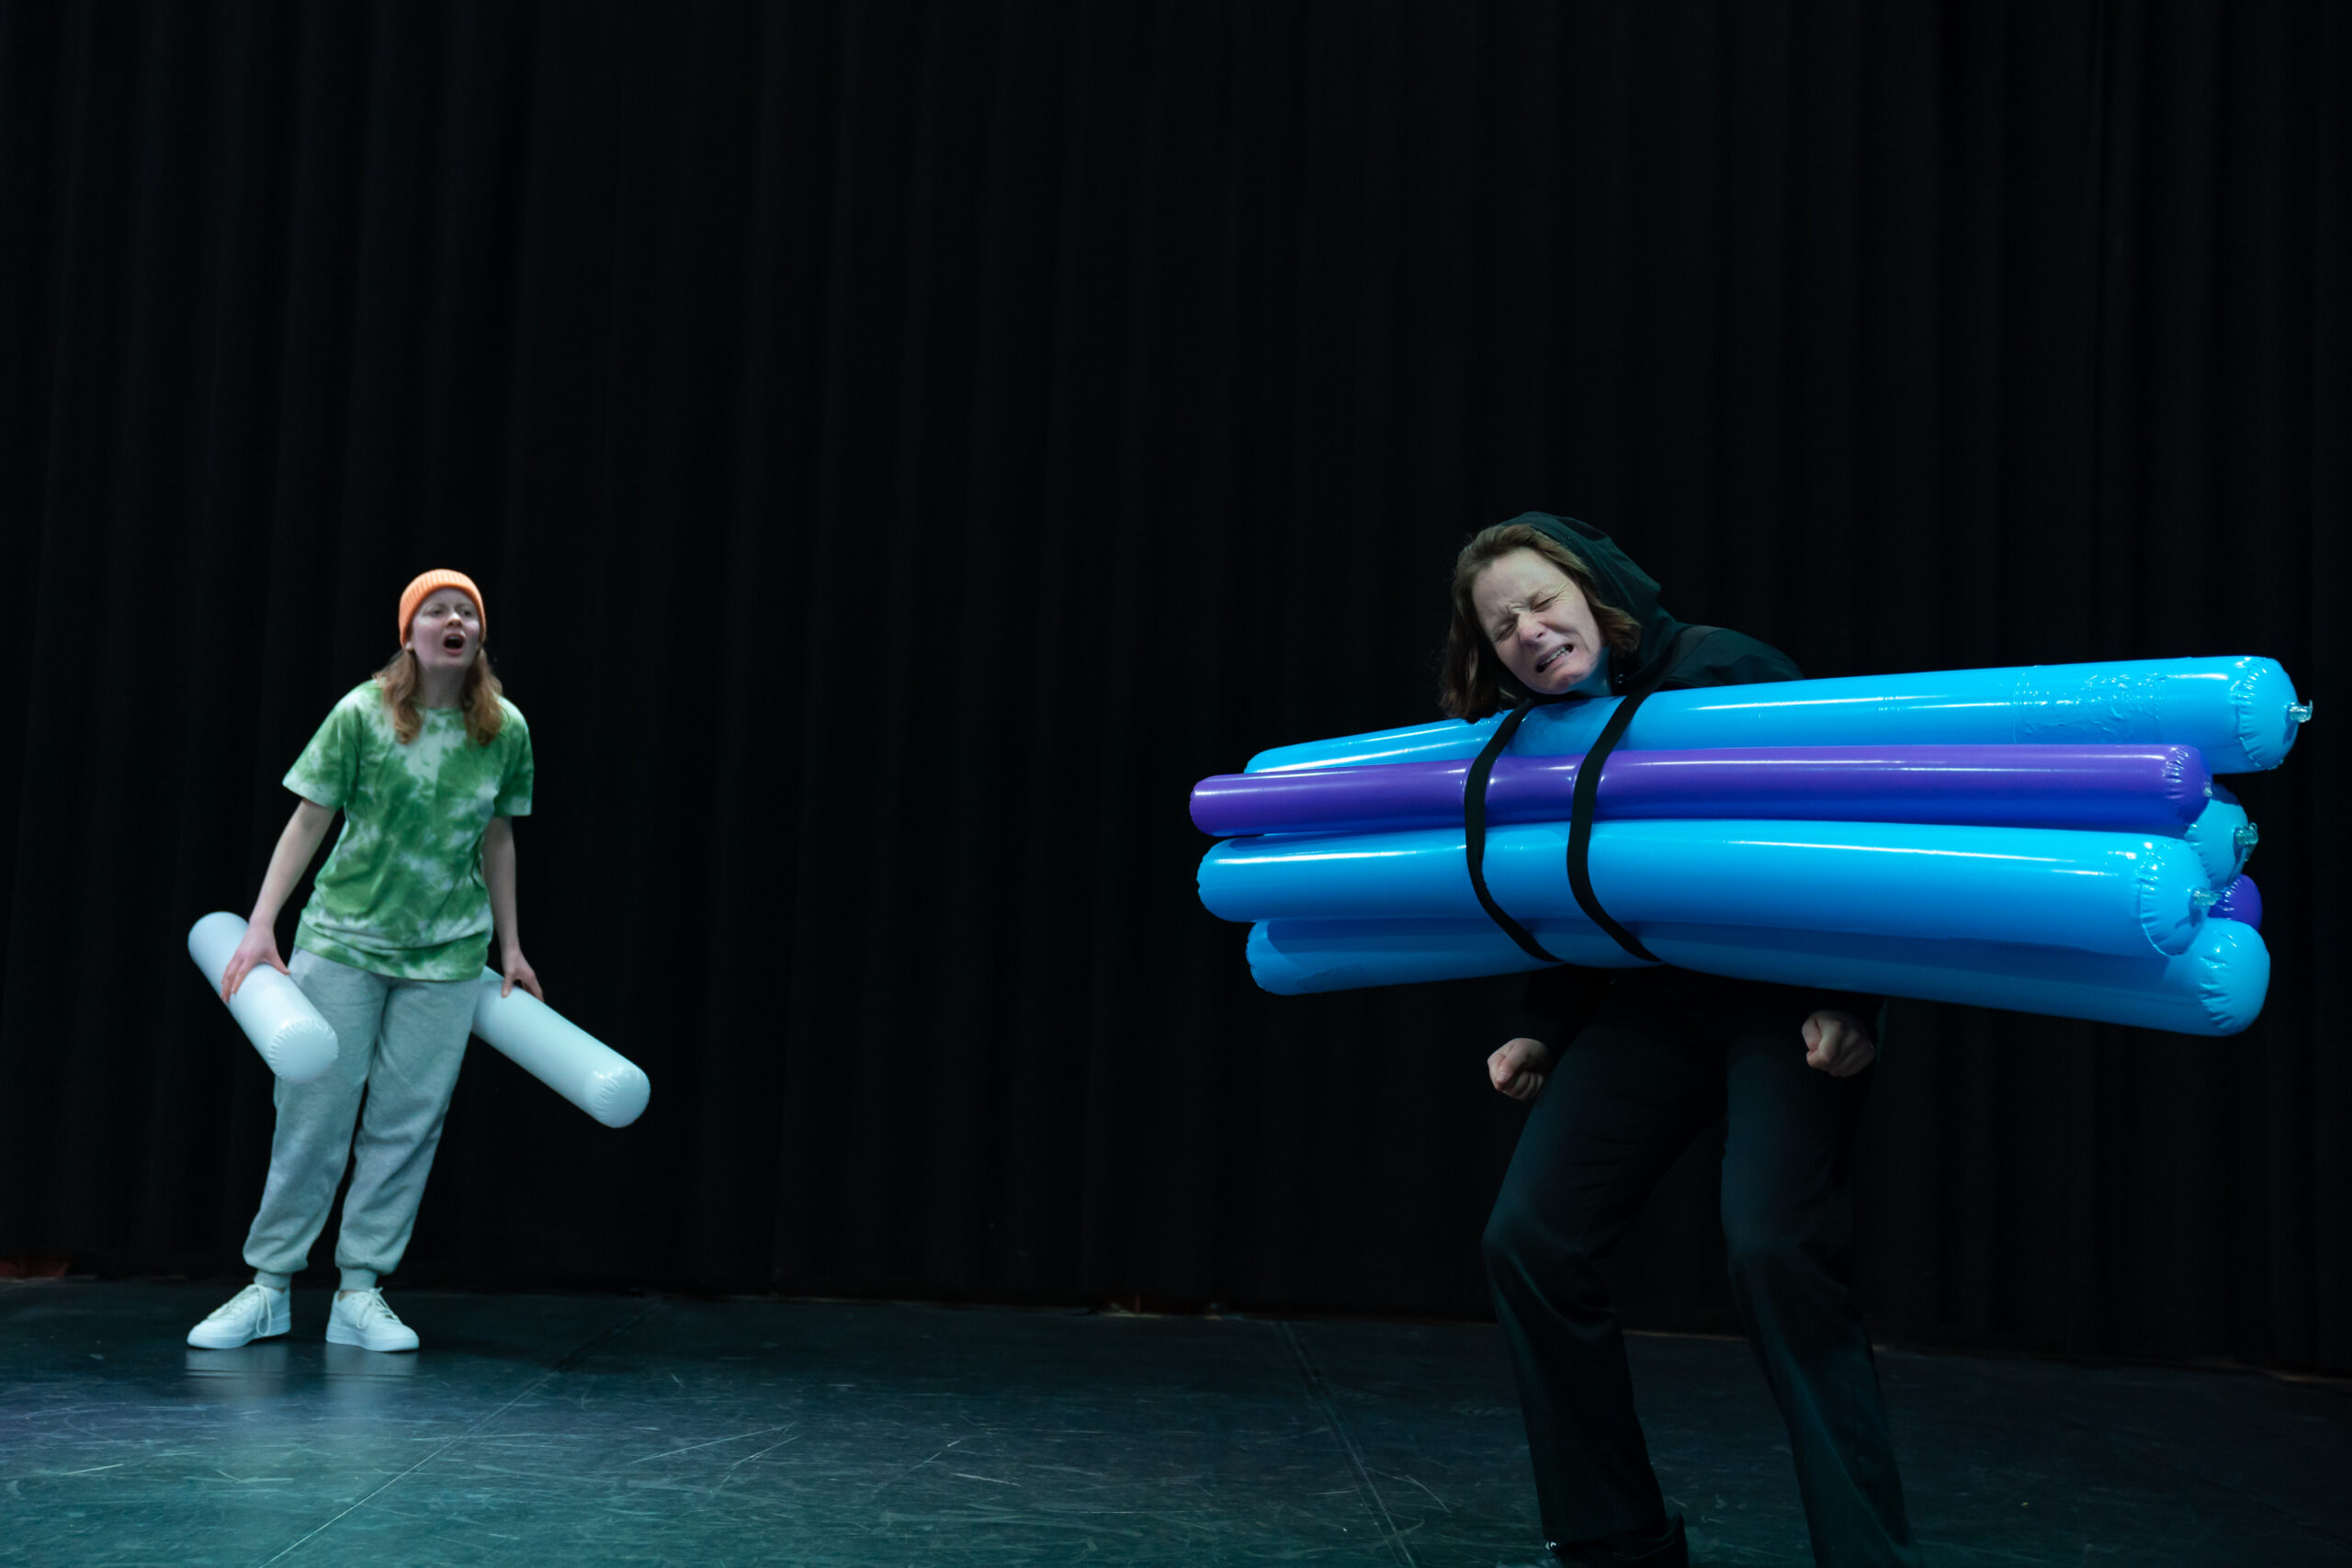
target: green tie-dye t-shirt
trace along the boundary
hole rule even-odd
[[[481,972],[493,923],[481,863],[481,844],[491,818],[529,814],[534,767],[527,727],[520,711],[501,698],[505,722],[487,748],[469,742],[459,709],[424,709],[421,733],[405,747],[397,741],[377,682],[371,679],[340,700],[283,781],[288,788],[309,801],[345,813],[345,825],[301,916],[295,945],[335,961],[386,976],[422,980],[464,980]]]

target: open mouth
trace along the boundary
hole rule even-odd
[[[1535,666],[1535,671],[1539,674],[1546,672],[1555,664],[1566,657],[1573,650],[1573,645],[1564,644],[1544,656]]]
[[[443,646],[448,650],[454,652],[462,651],[466,645],[466,637],[461,632],[453,632],[444,636]]]

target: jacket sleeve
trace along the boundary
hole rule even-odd
[[[1612,970],[1565,964],[1536,971],[1527,977],[1516,1034],[1538,1039],[1553,1048],[1576,1035],[1589,1020],[1609,989]]]

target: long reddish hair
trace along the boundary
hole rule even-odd
[[[503,714],[499,699],[503,687],[492,668],[486,649],[479,649],[462,681],[459,705],[469,740],[487,748],[503,727]],[[417,698],[422,675],[413,653],[404,646],[375,675],[399,744],[413,743],[422,728],[422,712]]]

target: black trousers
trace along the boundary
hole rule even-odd
[[[1784,1416],[1817,1562],[1834,1566],[1917,1563],[1868,1338],[1847,1289],[1852,1205],[1848,1157],[1871,1071],[1839,1080],[1806,1065],[1799,1030],[1820,997],[1789,988],[1657,972],[1624,977],[1558,1058],[1525,1126],[1484,1238],[1488,1278],[1520,1389],[1547,1540],[1568,1545],[1663,1528],[1664,1506],[1635,1412],[1619,1320],[1594,1264],[1611,1248],[1666,1168],[1720,1114],[1726,1118],[1721,1201],[1732,1287],[1752,1348]]]

